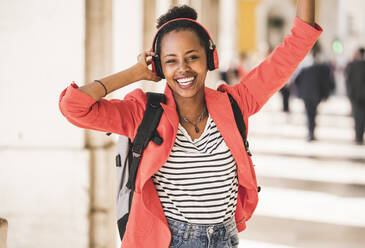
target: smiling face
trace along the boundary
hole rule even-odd
[[[199,38],[195,32],[190,30],[181,30],[177,31],[172,31],[163,36],[161,43],[161,51],[160,56],[162,69],[166,79],[167,83],[173,91],[175,99],[180,97],[187,98],[204,96],[204,84],[207,72],[207,61],[205,48],[202,45]]]

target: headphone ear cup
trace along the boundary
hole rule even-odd
[[[155,72],[156,75],[164,79],[165,78],[163,74],[161,65],[159,57],[152,56],[152,71]]]
[[[216,48],[214,48],[213,54],[214,68],[214,69],[218,69],[219,65],[218,53]]]
[[[212,51],[212,49],[208,49],[207,52],[207,60],[208,68],[211,72],[212,71],[218,68],[218,56],[216,48],[215,47]]]
[[[151,64],[152,68],[152,72],[153,72],[157,75],[155,62],[153,58],[152,59]]]

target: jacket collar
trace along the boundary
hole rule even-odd
[[[164,110],[168,119],[174,128],[175,134],[177,133],[178,123],[179,125],[179,119],[176,106],[176,103],[174,99],[172,90],[171,89],[166,82],[166,85],[164,93],[166,97],[166,104],[161,103],[161,105]]]

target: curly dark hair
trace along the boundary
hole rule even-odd
[[[161,29],[159,31],[157,35],[154,50],[158,54],[160,54],[161,48],[161,42],[164,36],[168,33],[173,31],[190,30],[196,33],[200,40],[201,45],[207,50],[210,45],[210,38],[208,33],[198,24],[194,22],[197,19],[197,12],[192,8],[186,5],[178,6],[169,9],[166,14],[160,16],[157,20],[157,24],[156,26],[158,29],[166,23],[172,20],[179,18],[186,18],[194,20],[194,21],[184,20],[180,20],[175,22],[171,22],[167,24]]]
[[[158,29],[164,24],[167,22],[177,18],[187,18],[195,20],[197,20],[197,12],[192,8],[186,5],[182,5],[184,6],[177,6],[170,9],[168,11],[166,14],[162,15],[157,19],[157,23],[156,28]]]

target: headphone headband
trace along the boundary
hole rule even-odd
[[[150,49],[154,52],[156,52],[156,47],[155,47],[157,39],[158,36],[161,30],[169,24],[173,22],[180,21],[189,21],[196,24],[199,27],[203,29],[208,36],[210,41],[209,40],[210,45],[209,49],[215,49],[215,45],[208,31],[205,27],[195,20],[194,19],[186,18],[175,18],[177,19],[173,19],[163,24],[157,31],[154,37],[152,45],[152,49]]]

